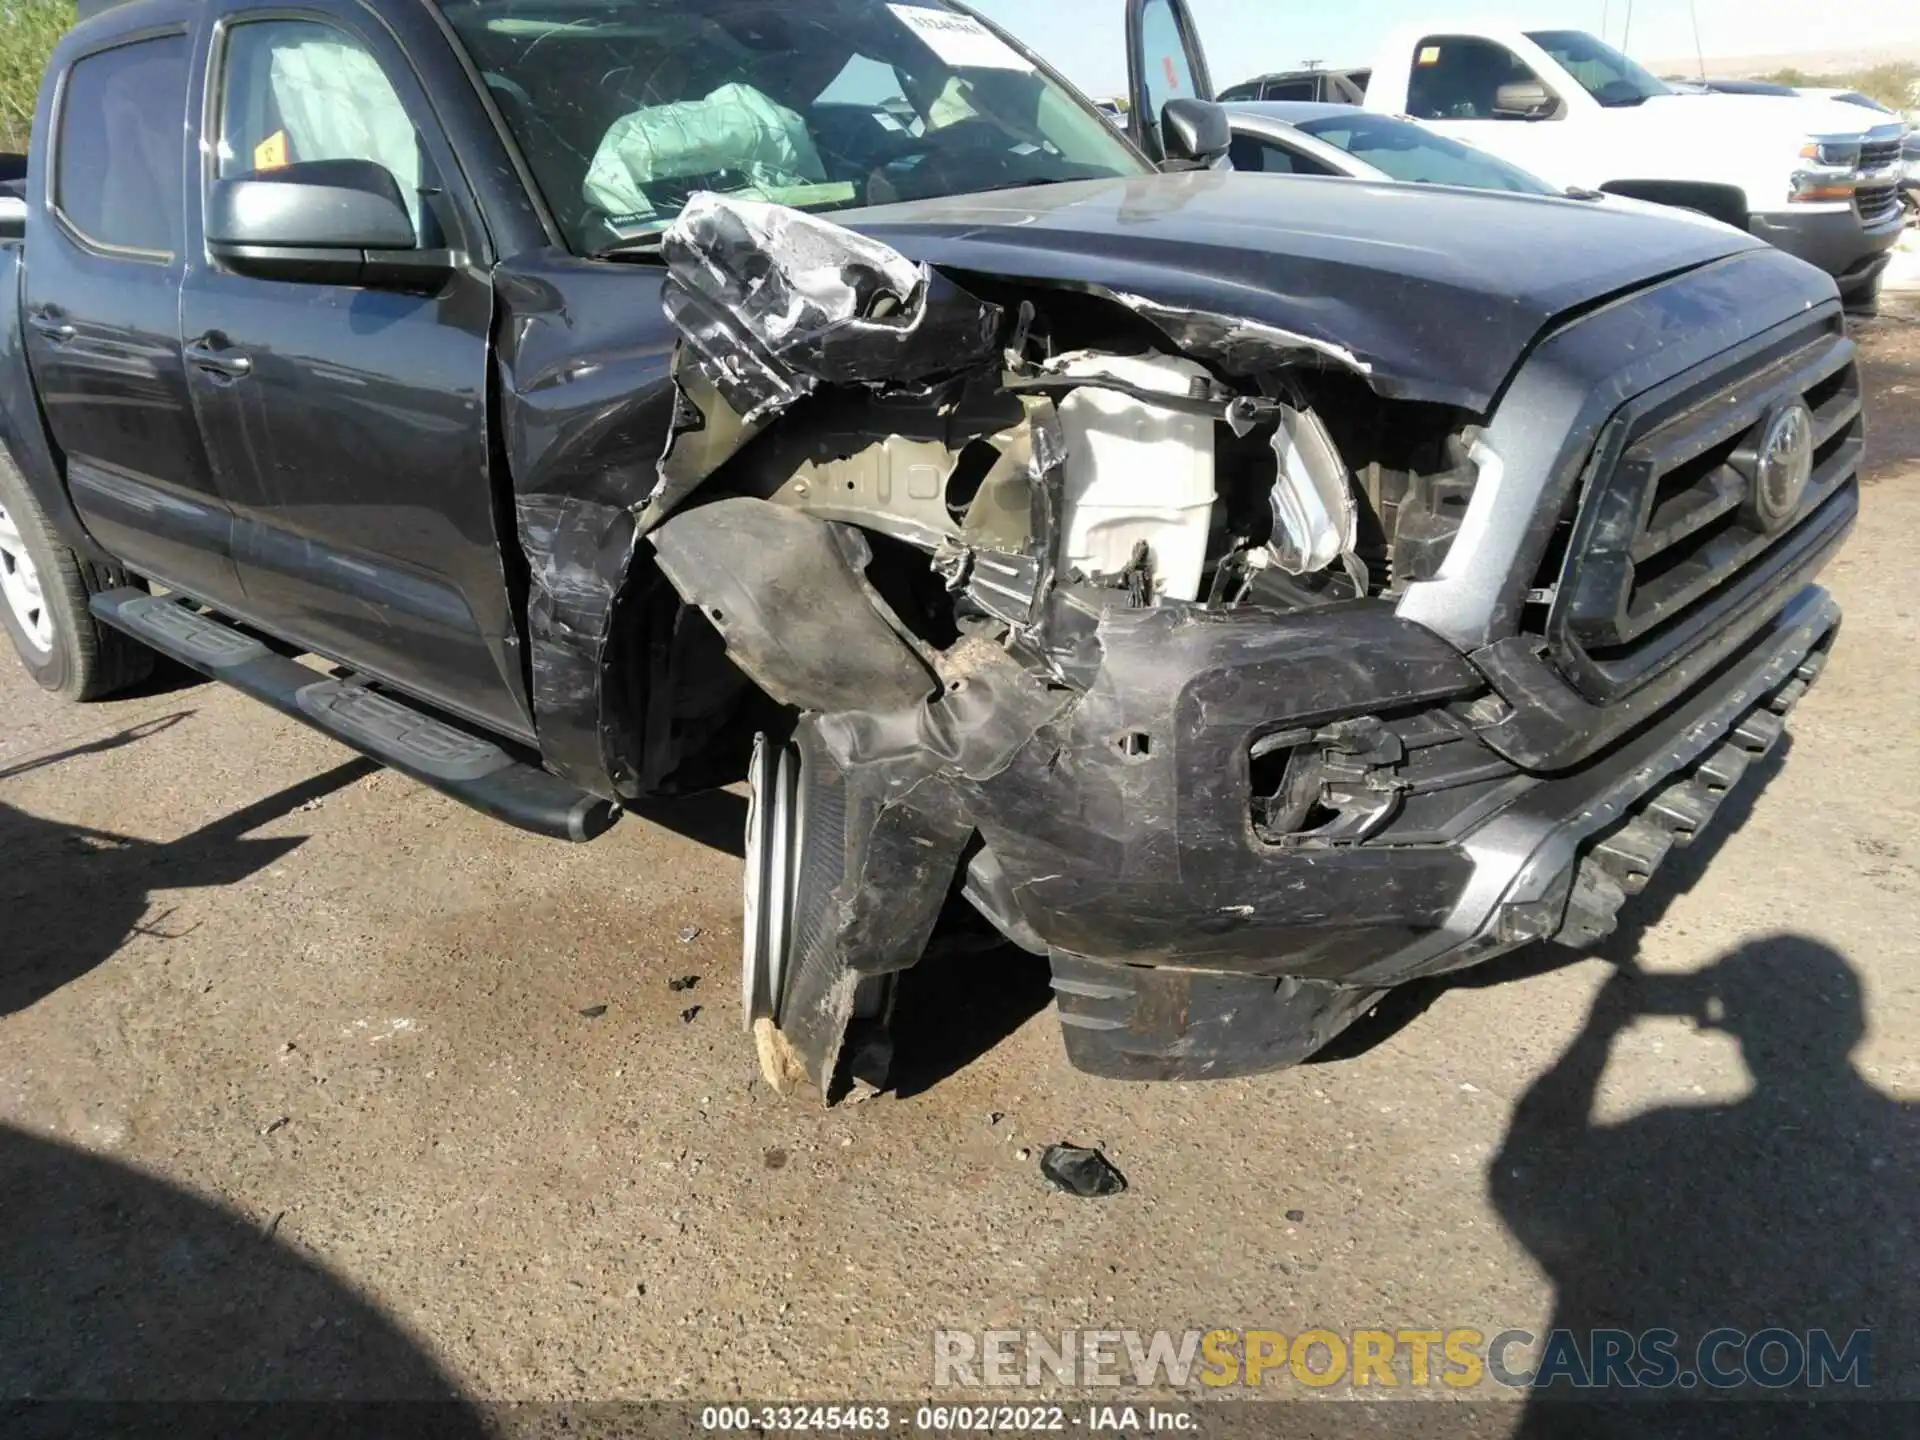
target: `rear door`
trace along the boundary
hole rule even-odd
[[[178,317],[185,248],[183,218],[187,145],[186,127],[192,38],[182,26],[147,31],[77,57],[58,83],[37,182],[44,188],[29,217],[24,299],[27,354],[51,433],[62,451],[74,506],[95,538],[136,570],[205,600],[240,609],[241,591],[230,549],[233,515],[217,491],[190,401],[179,341]]]
[[[478,257],[486,242],[471,195],[406,54],[367,7],[323,0],[273,8],[223,0],[205,68],[204,137],[189,210],[189,265],[179,312],[192,393],[221,485],[235,510],[234,553],[253,613],[273,631],[498,730],[531,734],[514,615],[508,599],[489,434],[491,282]],[[387,168],[407,201],[421,248],[457,251],[455,273],[432,294],[233,274],[208,257],[200,222],[212,183],[298,161],[364,159]]]
[[[1168,101],[1176,99],[1212,100],[1214,95],[1199,33],[1185,0],[1128,0],[1126,17],[1130,91],[1130,134],[1135,143],[1156,162],[1165,160],[1160,114]]]

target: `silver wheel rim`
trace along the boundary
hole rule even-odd
[[[745,846],[742,986],[743,1022],[749,1032],[760,1018],[777,1022],[790,944],[801,827],[798,751],[791,745],[774,746],[764,734],[756,737],[749,777],[749,803]]]
[[[53,644],[52,616],[43,595],[40,578],[15,521],[4,505],[0,505],[0,593],[20,630],[34,647],[42,653],[50,652]]]

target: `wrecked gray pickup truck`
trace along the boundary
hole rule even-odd
[[[1706,222],[1558,199],[1221,173],[1218,114],[1136,87],[1137,148],[1026,50],[943,1],[823,0],[797,20],[775,0],[382,0],[382,18],[138,0],[79,26],[54,56],[30,162],[27,251],[0,251],[21,305],[1,326],[0,397],[14,469],[0,470],[7,628],[40,682],[77,698],[104,693],[158,649],[509,823],[577,842],[648,798],[750,780],[742,990],[764,1067],[782,1087],[880,1063],[893,990],[956,895],[1051,968],[1070,1059],[1126,1079],[1231,1076],[1298,1062],[1392,987],[1540,939],[1597,940],[1672,847],[1693,838],[1821,669],[1839,614],[1813,580],[1853,523],[1862,440],[1861,390],[1831,279],[1759,242]],[[159,169],[154,188],[87,189],[100,144]],[[347,86],[366,125],[304,102]],[[1136,31],[1136,79],[1177,69]]]

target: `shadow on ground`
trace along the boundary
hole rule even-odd
[[[1053,1002],[1049,962],[1006,943],[966,900],[955,898],[946,906],[927,953],[918,965],[903,974],[893,1016],[893,1061],[889,1085],[903,1100],[928,1091],[1001,1043]]]
[[[273,1237],[275,1217],[256,1223],[119,1163],[5,1127],[0,1129],[0,1400],[87,1401],[450,1400],[455,1386],[407,1335],[338,1281]],[[421,1413],[437,1433],[479,1433],[456,1409]],[[42,1418],[87,1429],[110,1417],[98,1410],[53,1411]],[[299,1415],[261,1414],[252,1433],[282,1433]],[[178,1417],[200,1431],[213,1416],[201,1413]],[[29,1411],[6,1422],[13,1435],[34,1418]],[[122,1414],[125,1421],[164,1421],[164,1414]],[[242,1414],[230,1414],[234,1434],[247,1432]]]
[[[636,802],[628,806],[630,814],[709,848],[744,859],[748,801],[742,796],[723,789],[680,797]]]
[[[1822,1434],[1909,1434],[1920,1378],[1915,1362],[1920,1285],[1920,1108],[1880,1093],[1855,1070],[1850,1058],[1866,1033],[1865,999],[1858,976],[1844,955],[1805,937],[1782,934],[1742,946],[1698,973],[1653,976],[1621,968],[1604,985],[1578,1038],[1517,1103],[1503,1147],[1488,1169],[1489,1194],[1503,1221],[1554,1283],[1553,1329],[1571,1338],[1533,1350],[1524,1363],[1553,1384],[1535,1390],[1520,1435],[1547,1437],[1695,1433],[1651,1425],[1652,1417],[1555,1403],[1594,1394],[1580,1385],[1610,1379],[1612,1398],[1629,1397],[1653,1376],[1664,1395],[1906,1400],[1900,1413],[1852,1404],[1765,1414]],[[1596,1123],[1592,1112],[1615,1037],[1647,1016],[1679,1017],[1736,1039],[1752,1079],[1752,1093],[1735,1103],[1664,1106],[1617,1123]],[[1715,1423],[1711,1407],[1687,1407],[1699,1427]]]
[[[104,962],[136,931],[173,939],[190,932],[171,929],[172,912],[151,913],[150,892],[237,884],[303,844],[303,837],[251,837],[247,833],[362,779],[379,767],[357,758],[279,792],[169,843],[155,843],[45,819],[0,802],[0,932],[9,938],[0,953],[0,1017],[24,1009]],[[13,767],[10,775],[127,743],[185,717],[168,717],[99,742]]]

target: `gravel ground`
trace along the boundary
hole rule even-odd
[[[929,1392],[934,1329],[1526,1328],[1873,1325],[1878,1389],[1920,1395],[1914,1362],[1920,1010],[1920,743],[1913,535],[1920,532],[1920,332],[1909,311],[1867,328],[1874,448],[1860,531],[1828,578],[1849,612],[1835,664],[1794,717],[1791,743],[1636,905],[1605,957],[1538,949],[1391,999],[1322,1062],[1257,1080],[1153,1088],[1089,1080],[1066,1065],[1040,966],[1003,953],[950,955],[912,977],[902,1093],[831,1111],[776,1099],[761,1082],[736,1017],[740,800],[728,795],[625,822],[598,845],[574,849],[499,828],[222,689],[176,676],[116,704],[65,709],[0,665],[0,1397],[464,1395],[479,1399],[905,1397]],[[1050,1191],[1036,1171],[1037,1148],[1058,1139],[1102,1145],[1131,1182],[1123,1197],[1085,1202]],[[1607,983],[1633,957],[1649,978]]]

